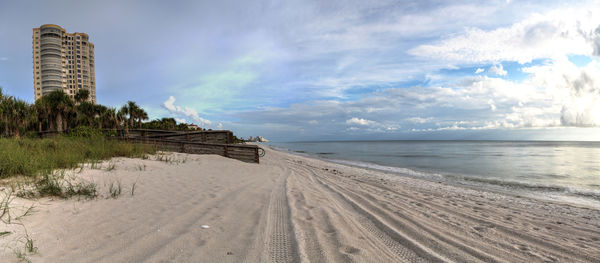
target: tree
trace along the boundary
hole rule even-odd
[[[136,114],[135,114],[138,121],[138,128],[141,128],[142,126],[142,121],[144,120],[148,120],[149,118],[147,113],[144,109],[140,108],[139,107],[136,111]]]
[[[70,97],[65,93],[61,90],[56,90],[42,97],[41,100],[45,100],[51,115],[55,121],[56,125],[56,131],[61,133],[69,128],[69,120],[74,116],[73,112],[74,104]]]
[[[77,103],[81,103],[87,101],[88,101],[90,92],[89,91],[88,89],[79,89],[75,95],[74,94],[74,98]]]
[[[45,124],[47,128],[45,129],[49,129],[54,130],[54,123],[51,119],[51,109],[49,108],[49,104],[46,99],[39,99],[35,102],[34,107],[37,115],[38,131],[42,133],[44,125]]]

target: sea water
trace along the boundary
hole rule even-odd
[[[476,187],[484,187],[497,190],[509,191],[533,196],[600,205],[600,142],[559,142],[537,141],[336,141],[334,142],[307,142],[269,143],[273,147],[290,151],[299,154],[305,154],[339,163],[385,171],[401,175]]]

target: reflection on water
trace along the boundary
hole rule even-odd
[[[538,185],[548,185],[579,189],[600,190],[600,142],[544,142],[500,141],[353,141],[351,142],[314,142],[272,143],[271,145],[296,151],[309,153],[323,158],[365,162],[386,166],[406,168],[417,171],[450,176],[461,176],[477,179]]]

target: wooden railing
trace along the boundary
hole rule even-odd
[[[141,143],[154,146],[158,150],[178,152],[194,154],[215,154],[226,157],[231,158],[250,163],[259,163],[259,147],[255,145],[233,144],[227,144],[205,143],[189,141],[177,140],[146,138],[129,138],[121,137],[120,140],[136,143]]]
[[[128,134],[121,130],[117,130],[117,136],[109,137],[110,138],[136,143],[150,144],[154,146],[159,150],[196,154],[214,154],[246,162],[255,163],[259,163],[259,147],[255,145],[237,144],[233,144],[233,133],[227,130],[205,131],[193,131],[189,132],[161,130],[137,129],[130,129]],[[50,137],[55,136],[60,133],[54,131],[39,132],[39,137]],[[63,133],[69,133],[69,130]]]

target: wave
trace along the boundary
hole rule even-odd
[[[600,185],[596,185],[592,184],[580,187],[561,185],[543,184],[532,182],[524,182],[494,178],[489,178],[473,175],[456,174],[426,171],[421,171],[409,168],[383,165],[370,162],[349,160],[344,160],[331,158],[331,154],[336,154],[327,152],[314,153],[310,153],[303,151],[296,151],[281,147],[271,145],[276,150],[283,151],[302,156],[320,159],[331,162],[346,165],[380,171],[438,182],[442,181],[454,185],[464,186],[497,191],[514,193],[518,195],[527,194],[534,197],[564,197],[568,198],[573,197],[577,197],[592,201],[596,204],[600,199],[600,190],[596,190]],[[565,175],[559,174],[544,174],[540,179],[544,177],[561,178],[565,178]],[[419,154],[407,154],[402,157],[426,157]],[[531,179],[537,176],[530,174],[525,179]]]
[[[588,189],[582,189],[570,186],[562,186],[556,185],[520,182],[490,178],[449,174],[445,174],[419,171],[408,168],[387,166],[371,163],[358,161],[340,160],[335,160],[329,159],[329,161],[336,163],[386,172],[390,172],[396,174],[435,181],[442,181],[455,184],[477,186],[485,188],[503,188],[503,190],[510,190],[518,192],[524,191],[542,193],[567,194],[596,200],[600,202],[600,191]]]

